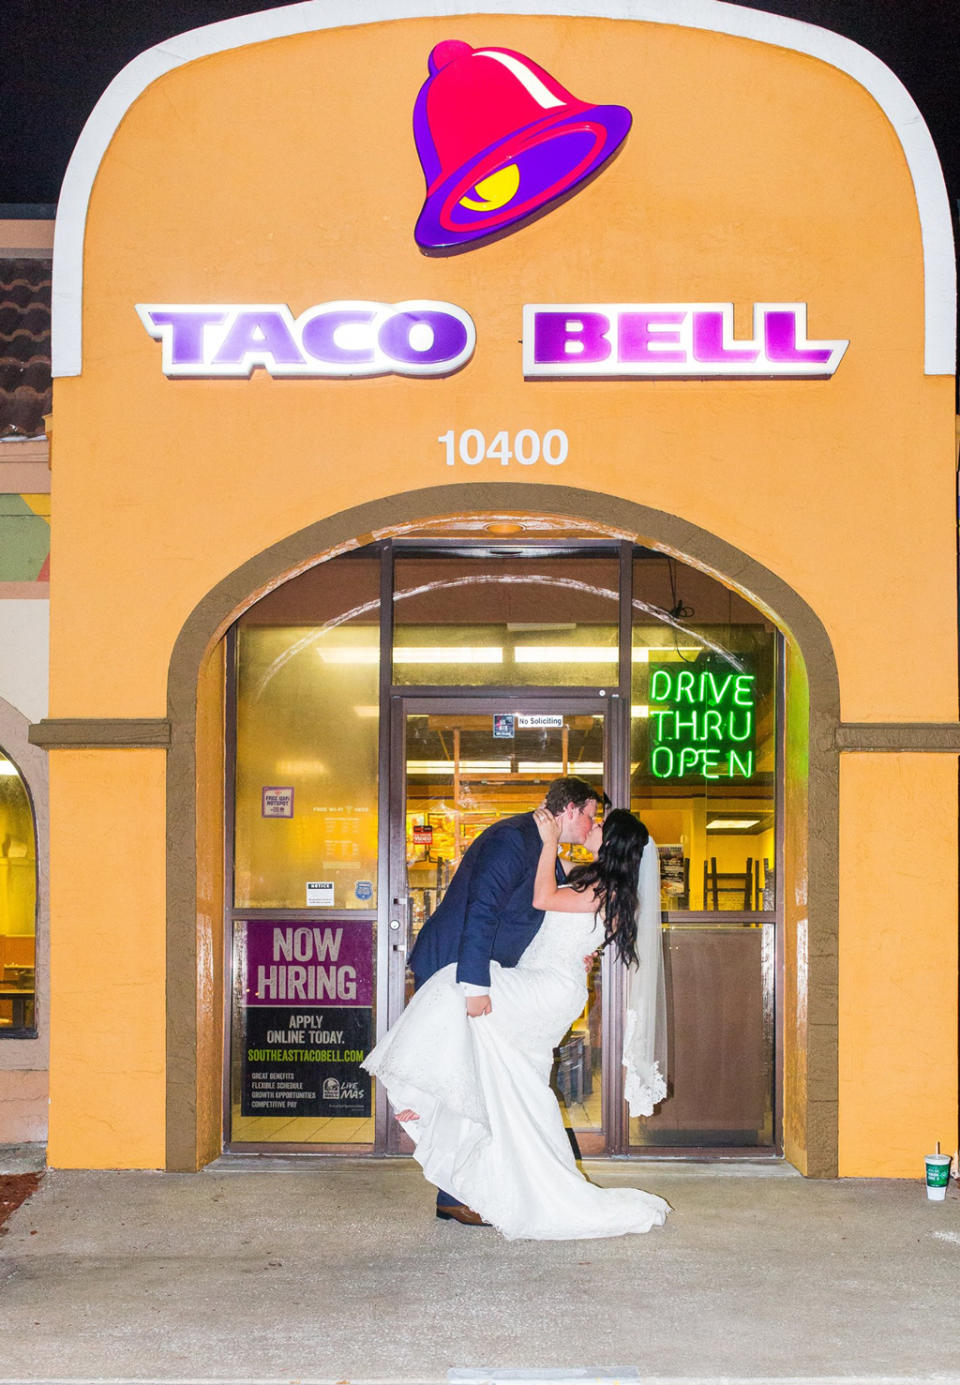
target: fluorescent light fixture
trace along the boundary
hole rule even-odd
[[[648,663],[651,656],[655,657],[672,654],[684,655],[689,654],[697,654],[703,651],[701,646],[652,646],[635,646],[632,650],[632,663]]]
[[[355,646],[349,647],[318,648],[317,652],[324,663],[344,665],[348,664],[359,665],[374,665],[379,663],[379,646]]]
[[[355,705],[353,709],[358,718],[367,719],[376,719],[379,715],[379,707],[376,705]]]
[[[393,655],[395,664],[503,664],[503,648],[497,647],[430,646],[395,647]],[[340,665],[376,665],[379,661],[379,648],[375,646],[358,646],[317,650],[324,663]]]
[[[419,775],[439,775],[452,778],[454,771],[454,762],[446,760],[408,760],[406,764],[407,773]],[[459,773],[509,773],[511,767],[509,759],[483,761],[479,760],[461,761],[459,765]]]
[[[395,664],[501,664],[505,662],[504,648],[495,646],[395,646],[393,656]],[[516,664],[616,664],[620,653],[616,646],[518,645],[512,652]],[[379,646],[317,648],[324,663],[340,665],[376,665],[379,661]],[[638,647],[632,650],[632,663],[649,663],[650,656],[699,654],[700,646],[672,646],[668,648]]]
[[[707,823],[706,831],[741,830],[756,826],[759,822],[760,818],[746,819],[726,818],[722,819],[715,819]]]
[[[520,761],[517,765],[517,772],[522,774],[539,773],[556,776],[566,772],[601,774],[603,769],[602,762],[578,762],[567,766],[566,771],[561,762],[531,761]],[[406,766],[408,775],[453,777],[454,762],[446,760],[408,760]],[[511,774],[511,763],[509,759],[499,760],[477,760],[461,761],[459,765],[459,775],[496,774]]]
[[[514,660],[518,663],[617,663],[619,656],[618,646],[519,645],[514,649]],[[659,647],[639,646],[631,650],[632,663],[648,663],[651,655],[696,654],[702,650],[700,646]]]
[[[407,646],[397,646],[394,650],[394,662],[400,664],[447,664],[451,663],[480,664],[503,664],[503,647],[439,646],[429,647]]]
[[[325,775],[329,773],[328,767],[324,763],[317,760],[307,759],[303,760],[281,760],[276,763],[276,770],[275,779],[279,781],[287,778],[306,777],[317,775]]]
[[[616,663],[619,658],[617,646],[570,646],[548,645],[522,645],[514,648],[514,659],[517,664],[543,663]]]
[[[580,775],[589,773],[596,774],[602,773],[603,767],[602,762],[586,762],[580,761],[570,764],[565,768],[561,762],[519,761],[518,770],[524,773],[549,773],[554,775],[569,774],[575,774]]]
[[[576,622],[506,622],[507,633],[524,633],[554,631],[576,631]]]

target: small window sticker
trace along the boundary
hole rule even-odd
[[[262,790],[262,818],[292,818],[294,814],[294,788],[290,786],[264,786]]]
[[[333,907],[335,902],[334,896],[335,888],[334,881],[317,881],[313,882],[306,882],[306,907]]]

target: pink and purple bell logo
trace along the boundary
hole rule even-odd
[[[474,48],[458,39],[438,43],[429,55],[429,76],[419,92],[413,118],[415,140],[428,191],[414,232],[417,245],[427,253],[453,253],[510,232],[582,187],[621,146],[633,121],[628,109],[615,105],[592,105],[576,98],[543,69],[519,52],[502,48]]]

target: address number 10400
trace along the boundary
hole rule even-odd
[[[459,462],[464,465],[475,466],[485,461],[498,462],[505,467],[514,462],[523,466],[531,466],[541,461],[551,466],[559,466],[566,461],[568,454],[568,438],[564,431],[552,428],[542,435],[533,429],[522,429],[511,435],[507,430],[499,430],[489,442],[481,430],[470,428],[459,433],[451,429],[437,439],[445,449],[446,466],[454,466]]]

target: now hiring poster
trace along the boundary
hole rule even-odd
[[[371,1113],[371,1078],[359,1066],[372,1045],[373,987],[373,924],[371,920],[325,919],[322,923],[251,919],[237,926],[236,955],[242,993],[241,1024],[241,1107],[243,1116],[316,1117],[368,1117]]]

